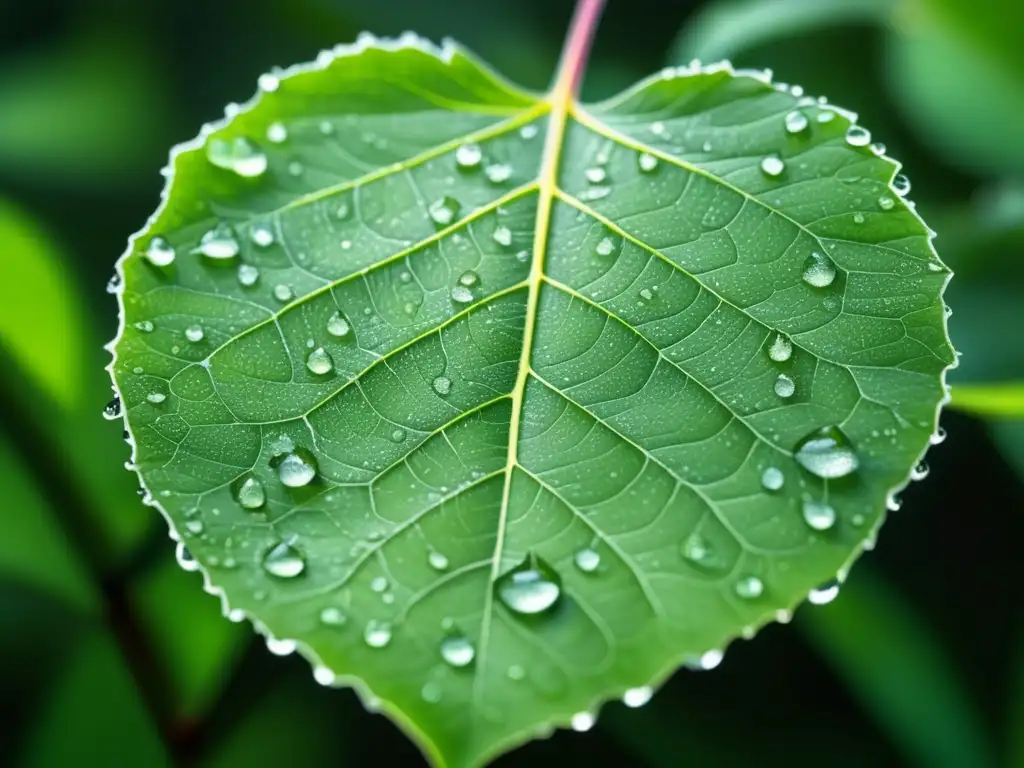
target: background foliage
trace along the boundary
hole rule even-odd
[[[274,659],[247,627],[223,620],[217,600],[203,593],[199,576],[178,568],[162,519],[138,500],[118,428],[98,416],[110,393],[102,344],[115,332],[114,301],[103,289],[124,242],[156,206],[167,149],[255,89],[255,76],[275,65],[310,59],[319,48],[353,39],[359,30],[456,37],[524,86],[544,88],[552,72],[572,3],[561,0],[451,0],[443,5],[402,0],[193,0],[0,2],[0,333],[0,702],[6,722],[0,749],[19,766],[98,764],[231,766],[422,763],[414,748],[384,719],[364,712],[352,692],[321,689],[301,658]],[[714,673],[681,672],[642,710],[609,705],[588,735],[560,732],[497,761],[507,766],[585,761],[591,765],[887,764],[974,767],[1024,765],[1024,601],[1020,596],[1020,541],[1024,539],[1024,386],[999,394],[963,390],[963,409],[990,414],[987,420],[950,411],[942,419],[950,438],[930,454],[931,477],[909,488],[882,533],[879,548],[858,564],[835,603],[800,609],[792,626],[770,626],[754,642],[735,644]],[[773,67],[777,77],[853,110],[905,165],[920,213],[940,234],[935,246],[957,274],[948,292],[953,340],[965,354],[953,384],[1014,382],[1024,378],[1024,265],[1024,111],[1024,56],[1018,40],[1024,12],[1015,0],[710,0],[612,0],[599,36],[584,96],[603,98],[668,62],[731,57],[737,64]]]

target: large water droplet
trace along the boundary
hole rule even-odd
[[[371,620],[367,622],[364,631],[364,640],[367,645],[372,648],[382,648],[388,645],[392,638],[392,630],[390,624],[383,621]]]
[[[147,260],[156,267],[165,267],[170,265],[174,262],[176,254],[175,250],[165,238],[158,236],[154,236],[149,242],[144,253]]]
[[[332,314],[327,323],[327,330],[330,335],[336,338],[343,338],[349,335],[351,328],[349,323],[339,311]]]
[[[267,169],[267,158],[264,152],[252,141],[244,137],[238,137],[229,140],[218,138],[213,138],[208,141],[206,149],[207,158],[215,166],[232,171],[241,177],[252,178],[262,175]]]
[[[253,225],[250,231],[250,239],[256,245],[262,248],[268,247],[275,242],[275,237],[271,228],[267,223],[258,223]]]
[[[472,143],[468,143],[460,146],[456,151],[455,156],[456,162],[459,168],[467,170],[476,169],[480,164],[482,160],[482,151],[478,144]]]
[[[910,192],[911,186],[909,178],[905,175],[901,174],[897,174],[893,179],[891,186],[898,196],[905,197]]]
[[[253,476],[249,476],[234,485],[233,490],[233,494],[235,499],[243,508],[251,510],[260,508],[265,504],[266,497],[264,488],[260,480]]]
[[[600,564],[601,560],[599,553],[590,548],[585,548],[576,552],[574,556],[575,565],[582,571],[586,573],[591,573],[597,570]]]
[[[605,236],[597,244],[594,251],[600,256],[607,256],[612,254],[615,248],[615,242],[611,237]]]
[[[449,567],[449,560],[445,555],[435,550],[431,550],[428,555],[428,563],[434,570],[443,571]]]
[[[784,362],[790,359],[792,352],[792,344],[789,339],[781,334],[777,334],[768,351],[770,359],[776,362]]]
[[[844,477],[855,471],[859,464],[859,460],[849,440],[837,426],[827,426],[810,433],[797,443],[795,458],[806,469],[819,477],[827,479]]]
[[[871,143],[871,135],[869,131],[861,126],[857,125],[852,125],[847,129],[846,136],[846,142],[852,146],[859,147],[866,146]]]
[[[774,391],[779,397],[788,398],[792,396],[795,392],[795,381],[785,374],[779,374],[774,385]]]
[[[275,468],[282,483],[286,486],[296,488],[308,485],[316,476],[318,469],[317,459],[308,451],[302,448],[296,448],[281,456],[275,457],[271,462],[271,466]]]
[[[456,219],[461,209],[461,205],[458,200],[450,196],[446,196],[430,204],[428,211],[430,217],[435,224],[440,229],[446,227],[453,223]]]
[[[325,375],[333,371],[334,365],[331,355],[321,347],[318,347],[308,354],[306,361],[306,366],[310,372],[316,375]]]
[[[930,470],[928,465],[925,461],[921,461],[911,472],[910,477],[911,481],[920,481],[925,479],[928,475]]]
[[[228,224],[222,222],[204,234],[200,240],[199,251],[208,258],[221,260],[234,258],[239,253],[240,247],[232,229]]]
[[[203,327],[197,324],[194,324],[187,327],[185,331],[185,336],[188,341],[192,343],[200,343],[204,338],[204,332]]]
[[[809,500],[805,500],[802,507],[802,515],[804,520],[808,526],[815,530],[822,531],[828,530],[833,527],[836,521],[836,513],[833,507],[823,501]]]
[[[807,284],[817,288],[829,287],[834,281],[836,276],[836,268],[829,256],[813,251],[805,262],[802,277]]]
[[[810,591],[808,595],[808,601],[815,605],[823,605],[828,603],[835,599],[838,595],[840,587],[838,580],[832,580]]]
[[[432,385],[435,392],[440,395],[445,396],[449,394],[451,390],[452,384],[451,380],[443,376],[438,376],[433,380]]]
[[[657,169],[659,162],[657,156],[644,152],[638,155],[637,162],[639,170],[643,173],[650,173]]]
[[[259,271],[257,267],[247,264],[242,264],[238,266],[237,276],[239,284],[245,287],[251,287],[256,284],[259,278]]]
[[[464,636],[449,636],[442,641],[440,647],[440,653],[444,661],[452,667],[460,668],[465,667],[472,663],[475,657],[475,650],[470,640]]]
[[[639,686],[641,687],[630,688],[623,694],[622,701],[627,707],[634,708],[640,707],[649,702],[653,695],[653,689],[648,686]]]
[[[282,541],[268,549],[263,557],[263,567],[266,572],[278,578],[295,578],[305,571],[305,557],[292,543]]]
[[[735,594],[744,599],[754,599],[760,597],[764,591],[764,584],[762,580],[756,576],[749,576],[741,578],[737,581],[734,587]]]
[[[474,299],[472,291],[467,287],[458,283],[457,285],[453,286],[450,292],[451,300],[458,304],[466,304],[471,303]]]
[[[760,167],[763,173],[768,176],[773,178],[778,177],[785,171],[785,163],[778,155],[768,155],[761,160]]]
[[[798,110],[794,110],[786,114],[785,119],[785,125],[786,131],[792,134],[800,133],[807,128],[809,123],[808,119],[804,113]]]
[[[163,403],[166,399],[166,394],[157,390],[152,392],[148,393],[146,397],[147,401],[153,404],[158,404]]]
[[[561,580],[555,571],[536,555],[530,555],[519,566],[500,577],[494,585],[499,600],[514,613],[525,615],[539,614],[553,607],[561,596]]]
[[[773,466],[765,469],[762,474],[761,483],[766,490],[773,491],[777,491],[783,487],[785,480],[784,473],[778,468]]]
[[[607,173],[605,169],[601,167],[592,167],[585,170],[584,174],[587,181],[593,184],[601,184],[607,179]]]
[[[122,415],[122,404],[119,397],[115,397],[103,408],[103,417],[108,420],[116,420]]]

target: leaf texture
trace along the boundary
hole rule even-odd
[[[365,38],[306,65],[263,77],[257,97],[173,152],[165,201],[119,263],[123,317],[111,369],[135,446],[133,460],[152,502],[168,516],[184,566],[200,567],[231,618],[251,617],[278,653],[300,649],[322,683],[349,684],[399,723],[437,765],[474,766],[554,726],[588,727],[600,701],[619,695],[635,706],[683,662],[711,667],[729,641],[788,611],[848,566],[929,444],[945,394],[944,372],[953,362],[941,295],[950,274],[931,249],[930,232],[892,184],[898,165],[870,147],[852,115],[728,66],[668,70],[605,102],[584,108],[556,90],[545,97],[518,91],[453,43],[438,49],[410,35],[394,42]]]

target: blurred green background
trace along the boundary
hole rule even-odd
[[[103,344],[116,330],[115,302],[104,289],[116,258],[158,202],[167,150],[222,113],[224,103],[248,99],[261,71],[302,60],[365,29],[384,35],[412,29],[435,39],[454,36],[524,86],[546,87],[571,10],[570,0],[110,0],[0,0],[0,709],[0,763],[18,765],[232,766],[424,764],[416,749],[384,718],[364,712],[352,693],[318,687],[302,659],[272,657],[247,627],[222,619],[219,601],[203,592],[201,577],[178,568],[163,519],[140,501],[119,426],[99,416],[110,395]],[[799,609],[791,626],[773,625],[751,642],[736,643],[716,672],[681,672],[641,710],[608,704],[590,734],[561,732],[498,760],[497,765],[696,766],[906,765],[945,768],[1024,767],[1024,282],[1024,2],[1010,0],[611,0],[596,45],[584,96],[601,99],[668,63],[729,58],[739,65],[771,67],[778,78],[854,111],[904,165],[919,212],[939,234],[935,246],[957,273],[947,295],[961,366],[949,375],[963,407],[942,416],[949,438],[929,455],[930,477],[908,489],[883,530],[879,547],[858,564],[833,604]]]

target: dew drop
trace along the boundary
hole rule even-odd
[[[222,260],[234,258],[238,254],[240,249],[238,241],[229,225],[222,222],[204,234],[200,240],[199,251],[205,256],[212,259]]]
[[[653,695],[653,689],[648,686],[641,686],[626,690],[622,697],[622,701],[627,707],[634,708],[640,707],[649,702]]]
[[[499,163],[486,166],[484,173],[490,182],[496,184],[501,184],[509,180],[512,174],[512,168],[509,164]]]
[[[421,697],[425,702],[432,703],[437,703],[441,701],[443,692],[441,686],[437,682],[431,681],[427,681],[423,686],[421,690]]]
[[[931,445],[938,445],[944,442],[947,436],[947,432],[944,428],[940,426],[936,430],[931,436],[929,441]]]
[[[893,179],[891,185],[896,194],[901,197],[905,197],[910,191],[911,185],[909,178],[903,174],[897,174]]]
[[[795,392],[795,381],[785,374],[779,374],[774,385],[774,390],[777,396],[784,398],[790,398]]]
[[[829,256],[813,251],[805,262],[802,277],[805,283],[813,287],[820,288],[828,287],[834,282],[836,275],[836,268]]]
[[[805,500],[802,506],[802,516],[806,524],[811,528],[818,531],[825,531],[831,529],[836,522],[837,516],[833,507],[823,501]]]
[[[335,627],[343,626],[347,621],[347,616],[338,608],[333,606],[329,606],[322,609],[319,614],[320,622],[326,626]]]
[[[872,142],[869,147],[874,154],[878,156],[883,156],[885,153],[887,148],[885,144],[881,142]]]
[[[928,464],[922,460],[911,472],[910,479],[914,481],[920,481],[925,479],[928,475],[930,470]]]
[[[863,224],[865,220],[865,216],[861,213],[857,212],[859,213],[855,213],[853,219],[856,224]]]
[[[261,508],[265,504],[266,497],[264,488],[260,480],[253,476],[249,476],[240,482],[236,483],[233,487],[233,494],[236,501],[245,509],[252,510]]]
[[[255,266],[247,264],[242,264],[238,266],[237,276],[239,284],[244,287],[252,287],[259,280],[259,271]]]
[[[264,73],[259,76],[257,80],[258,87],[265,92],[273,92],[277,90],[279,86],[279,79],[274,73]]]
[[[878,202],[880,208],[885,211],[888,211],[893,209],[895,205],[895,201],[891,197],[883,195],[884,196],[879,197]]]
[[[278,639],[268,636],[265,640],[268,651],[277,656],[286,656],[294,653],[297,648],[297,644],[294,640],[288,639]]]
[[[760,167],[763,173],[768,176],[773,178],[778,177],[785,171],[785,164],[783,160],[776,155],[768,155],[761,160]]]
[[[436,393],[442,396],[447,396],[450,392],[453,384],[449,378],[442,376],[438,376],[433,380],[432,385],[433,388]]]
[[[770,359],[776,362],[784,362],[790,359],[792,355],[792,344],[789,339],[781,334],[777,334],[768,351]]]
[[[458,283],[464,286],[469,287],[475,286],[479,281],[479,276],[475,271],[470,270],[461,274],[458,280]]]
[[[475,650],[470,640],[463,635],[446,637],[440,644],[440,653],[443,660],[452,667],[462,668],[471,664],[475,657]]]
[[[615,242],[611,237],[605,236],[597,244],[595,248],[596,255],[607,256],[612,254],[615,248]]]
[[[461,205],[454,197],[446,196],[430,204],[428,211],[430,217],[435,224],[439,229],[446,227],[455,221],[461,209]]]
[[[330,686],[335,683],[337,676],[331,669],[323,665],[316,665],[313,670],[313,676],[315,681],[319,684],[325,686]]]
[[[330,335],[336,338],[344,338],[348,336],[351,330],[351,326],[340,311],[336,311],[329,319],[327,325],[327,330]]]
[[[262,564],[264,569],[268,574],[280,578],[294,578],[303,573],[306,565],[304,555],[290,543],[282,541],[268,549],[264,554]]]
[[[445,571],[449,566],[449,560],[445,555],[435,550],[431,550],[428,554],[428,562],[431,568],[438,571]]]
[[[397,428],[392,431],[390,436],[391,440],[396,443],[400,443],[404,441],[406,437],[406,433],[404,429]]]
[[[108,420],[116,420],[122,415],[122,404],[119,397],[115,397],[103,408],[103,417]]]
[[[823,605],[828,603],[835,599],[838,595],[840,587],[838,580],[832,580],[810,591],[808,595],[808,601],[815,605]]]
[[[306,366],[309,371],[316,375],[325,375],[333,371],[334,365],[333,360],[329,353],[321,347],[318,347],[310,352],[306,360]]]
[[[644,288],[639,291],[640,298],[645,301],[649,301],[653,299],[653,291],[649,288]]]
[[[273,292],[276,299],[283,303],[291,301],[293,297],[293,293],[290,287],[284,284],[279,284],[274,287]]]
[[[501,225],[495,229],[492,236],[494,241],[498,244],[504,247],[509,247],[512,243],[512,232],[507,226]]]
[[[645,152],[638,155],[637,162],[639,170],[643,173],[650,173],[656,170],[659,162],[657,157],[651,154]]]
[[[369,620],[366,625],[363,633],[365,644],[372,648],[384,648],[389,644],[392,638],[392,630],[390,625],[386,622],[375,620]]]
[[[514,613],[522,615],[532,615],[541,613],[553,607],[561,596],[561,581],[556,572],[539,557],[531,554],[519,566],[500,577],[495,584],[495,590],[500,601]]]
[[[275,144],[280,144],[286,141],[288,137],[288,131],[282,122],[274,122],[269,124],[266,130],[266,136],[268,141]]]
[[[537,125],[533,124],[523,125],[519,132],[522,139],[529,140],[538,135],[539,129]]]
[[[735,594],[744,599],[755,599],[761,596],[764,591],[764,584],[762,580],[755,576],[749,576],[741,578],[737,581],[734,587]]]
[[[475,300],[472,291],[464,285],[459,284],[452,287],[450,294],[452,301],[458,304],[467,304]]]
[[[150,321],[143,320],[145,321],[139,321],[133,324],[133,327],[137,330],[144,333],[151,333],[154,329],[154,324]]]
[[[594,550],[590,548],[585,548],[576,552],[574,556],[575,565],[582,571],[586,573],[592,573],[596,571],[600,564],[601,560],[600,555]]]
[[[160,404],[164,402],[167,396],[163,392],[155,391],[147,394],[146,398],[149,403],[156,404]]]
[[[697,532],[693,532],[683,540],[680,548],[683,557],[692,562],[699,564],[705,563],[711,555],[711,547],[703,536]]]
[[[370,589],[374,592],[379,594],[383,593],[388,589],[389,583],[386,577],[382,576],[378,576],[371,580],[370,585]]]
[[[796,446],[795,459],[806,469],[817,476],[826,479],[840,478],[849,475],[859,467],[859,460],[848,438],[837,426],[828,426],[812,432],[800,440]]]
[[[607,178],[607,173],[605,169],[601,167],[592,167],[585,170],[584,174],[587,181],[592,184],[602,184]]]
[[[482,160],[482,152],[480,146],[474,143],[467,143],[458,147],[455,153],[456,162],[459,168],[466,170],[470,170],[478,168]]]
[[[762,486],[767,490],[772,491],[777,491],[783,487],[785,480],[784,473],[778,468],[773,466],[765,469],[762,474],[761,481]]]
[[[318,464],[315,457],[307,450],[300,448],[296,448],[272,460],[271,465],[276,469],[279,479],[285,486],[295,488],[306,486],[315,478],[318,470]]]
[[[863,127],[858,125],[850,125],[846,133],[846,141],[850,146],[861,147],[866,146],[871,143],[871,135],[869,131]]]
[[[158,236],[154,236],[150,240],[144,253],[146,259],[155,266],[160,267],[165,267],[170,265],[174,262],[176,254],[175,250],[165,238]]]
[[[230,140],[218,138],[213,138],[208,141],[206,149],[207,158],[213,165],[233,172],[240,176],[247,178],[254,178],[262,175],[267,169],[267,158],[265,153],[252,141],[244,137],[237,137]]]
[[[785,128],[788,133],[795,134],[802,132],[807,128],[809,123],[808,119],[804,113],[798,110],[794,110],[786,114],[785,119]]]
[[[571,717],[571,726],[574,731],[581,732],[589,731],[595,725],[595,716],[588,712],[578,712]]]
[[[724,658],[724,654],[722,650],[714,649],[706,652],[700,656],[699,665],[703,670],[710,670],[719,666]]]
[[[825,124],[831,122],[836,116],[834,112],[830,110],[821,110],[816,116],[816,121],[820,124]]]
[[[188,341],[192,343],[196,343],[201,342],[204,338],[204,332],[203,327],[197,324],[194,324],[187,327],[185,331],[185,336]]]
[[[520,665],[514,664],[509,666],[506,672],[506,676],[511,680],[516,681],[522,681],[525,677],[525,669]]]
[[[273,232],[268,224],[264,223],[256,223],[251,229],[250,234],[250,238],[253,243],[260,247],[268,247],[275,242],[275,238]]]

